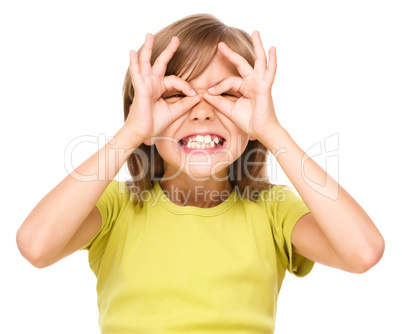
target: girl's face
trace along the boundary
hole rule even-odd
[[[203,98],[208,88],[212,87],[229,76],[239,76],[236,68],[218,52],[203,73],[189,83],[202,100],[185,114],[175,121],[158,136],[153,138],[156,147],[164,162],[165,177],[175,177],[183,172],[196,181],[205,181],[211,176],[218,180],[225,180],[229,167],[244,151],[247,145],[249,138],[247,134],[239,129],[232,121],[217,110]],[[167,103],[174,103],[183,96],[181,92],[170,92],[165,93],[163,97]],[[229,99],[236,101],[241,95],[237,92],[228,91],[224,96]],[[186,79],[186,73],[182,79]]]

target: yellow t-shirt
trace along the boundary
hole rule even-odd
[[[143,194],[145,201],[143,209],[131,202],[126,184],[113,180],[96,204],[102,216],[102,227],[98,234],[85,248],[89,250],[89,264],[97,278],[99,325],[103,334],[118,334],[235,333],[273,333],[278,295],[287,269],[297,276],[305,276],[312,270],[313,262],[297,254],[292,254],[291,233],[296,222],[309,211],[301,199],[291,191],[280,186],[276,186],[261,193],[258,201],[254,202],[241,198],[234,191],[223,203],[211,208],[203,208],[176,205],[164,194],[158,182],[154,182],[153,190]]]

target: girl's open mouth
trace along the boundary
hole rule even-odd
[[[208,134],[204,135],[200,134],[194,134],[196,135],[191,135],[183,138],[178,141],[178,146],[185,151],[201,150],[214,151],[218,149],[222,149],[225,145],[226,141],[225,138],[215,134]]]

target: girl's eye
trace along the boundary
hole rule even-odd
[[[229,92],[225,92],[221,94],[221,96],[235,98],[239,98],[241,97],[236,95],[233,93]]]
[[[182,98],[186,96],[183,94],[171,94],[173,95],[169,95],[162,98],[164,99],[177,98]]]

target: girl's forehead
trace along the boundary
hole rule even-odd
[[[218,51],[205,70],[198,76],[190,81],[190,83],[197,84],[197,83],[201,84],[206,83],[212,86],[220,82],[226,78],[230,76],[238,76],[239,74],[235,66]],[[182,77],[185,81],[188,76],[191,72],[192,68],[190,68]]]

